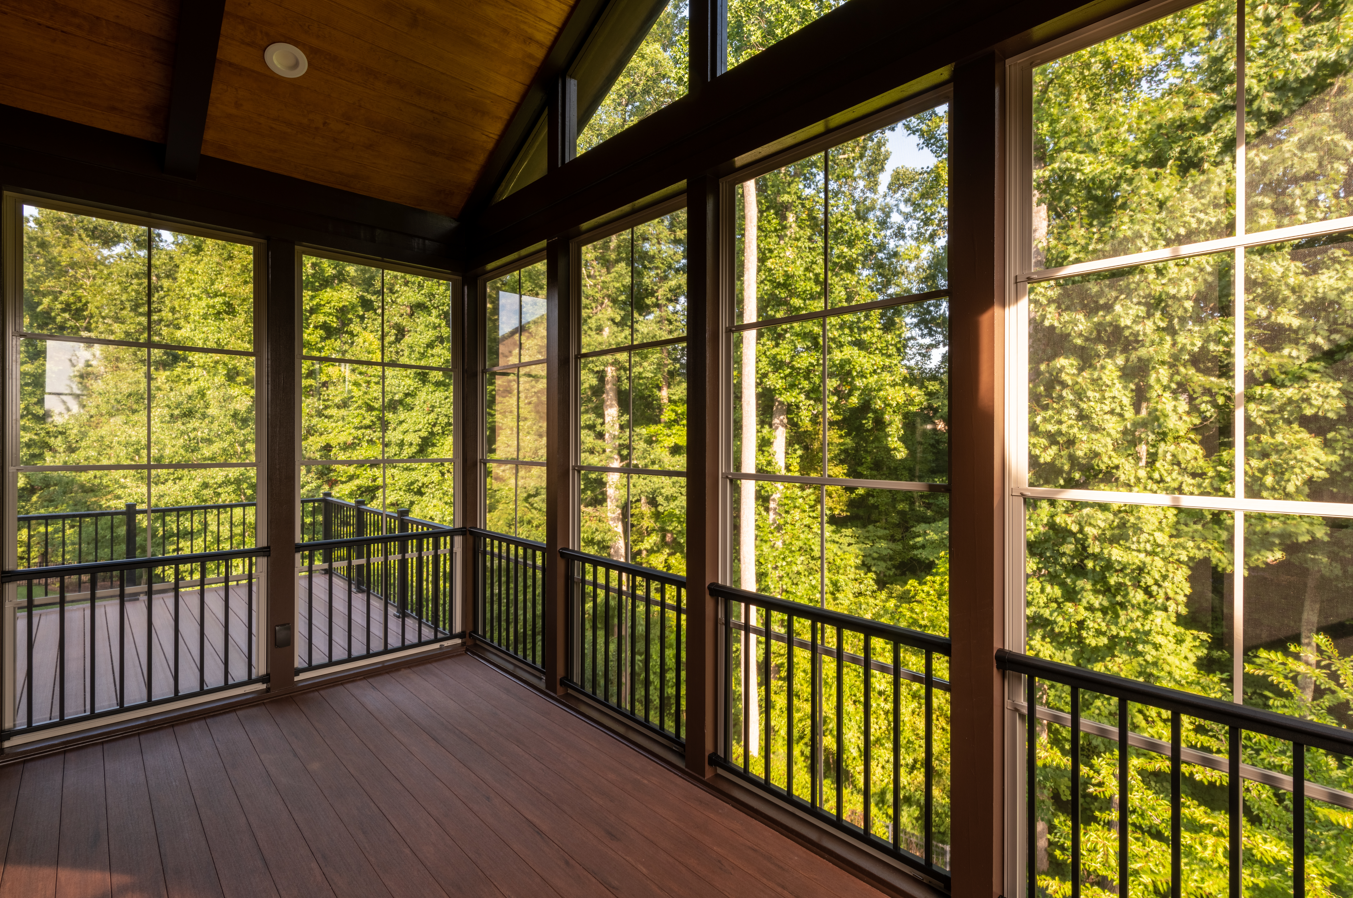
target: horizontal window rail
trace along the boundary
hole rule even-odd
[[[475,609],[473,633],[476,638],[538,670],[543,671],[543,638],[546,546],[542,543],[470,527],[474,547]]]
[[[403,529],[390,533],[302,542],[297,544],[299,617],[296,638],[297,673],[444,641],[462,635],[456,631],[456,540],[466,534],[463,529],[432,526],[436,529]],[[402,528],[413,526],[409,518],[399,517],[396,523]]]
[[[1116,889],[1128,894],[1138,802],[1147,808],[1162,804],[1170,809],[1168,822],[1153,826],[1150,837],[1169,844],[1172,894],[1184,887],[1185,820],[1192,842],[1207,838],[1223,847],[1208,854],[1210,865],[1225,857],[1229,896],[1241,896],[1245,824],[1248,804],[1269,805],[1269,813],[1289,814],[1292,894],[1305,895],[1309,822],[1321,820],[1309,800],[1353,809],[1353,792],[1329,785],[1331,775],[1347,781],[1347,763],[1329,760],[1353,758],[1353,733],[1337,727],[1040,659],[1002,649],[995,652],[997,669],[1024,677],[1024,702],[1011,705],[1024,716],[1026,833],[1065,834],[1066,870],[1051,869],[1041,837],[1026,840],[1026,895],[1061,890],[1063,877],[1073,883],[1071,894],[1077,894],[1091,857],[1103,855],[1106,823],[1116,842]],[[1200,815],[1185,807],[1193,800],[1226,821],[1213,833],[1200,828]],[[1101,793],[1104,769],[1115,769],[1108,800]],[[1268,763],[1242,763],[1242,752],[1253,761],[1263,759]],[[1315,760],[1326,782],[1314,776]],[[1161,884],[1155,873],[1150,888]],[[1133,788],[1149,790],[1134,796]],[[1095,841],[1087,853],[1087,838]]]
[[[267,547],[13,570],[0,575],[14,616],[14,659],[0,670],[6,700],[3,707],[5,737],[259,682],[256,659],[259,596],[257,558],[269,555]]]
[[[568,604],[569,686],[600,701],[677,746],[684,746],[684,727],[686,582],[684,577],[563,548],[559,553],[568,566],[569,591]]]
[[[17,557],[24,568],[103,562],[114,560],[248,549],[256,544],[255,505],[250,502],[144,508],[130,502],[120,509],[17,515]]]
[[[944,889],[950,883],[949,758],[942,748],[949,744],[948,664],[950,639],[712,583],[708,592],[718,600],[722,638],[722,754],[712,758],[717,767],[915,869]]]

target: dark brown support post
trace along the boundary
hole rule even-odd
[[[718,699],[717,607],[706,586],[721,578],[721,524],[723,517],[724,406],[721,389],[726,362],[725,312],[720,289],[720,254],[723,219],[722,185],[716,177],[705,175],[688,180],[688,421],[686,679],[686,768],[706,779],[714,773],[708,758],[717,746]]]
[[[457,477],[459,489],[455,524],[468,527],[483,527],[483,468],[481,462],[481,437],[484,431],[482,408],[484,388],[482,375],[484,344],[479,286],[477,280],[469,279],[462,287],[459,297],[453,297],[452,322],[459,322],[460,331],[453,334],[453,364],[458,373],[455,439],[459,448]],[[467,636],[474,631],[476,610],[474,536],[459,537],[457,591],[459,595],[460,627]]]
[[[1005,213],[1004,190],[1004,61],[990,52],[956,68],[951,116],[950,274],[951,282],[951,564],[950,585],[952,656],[951,792],[953,896],[989,898],[1001,894],[1003,885],[1003,687],[993,654],[1004,643],[1005,553],[1004,285]]]
[[[562,680],[567,676],[568,601],[569,593],[567,566],[559,555],[559,548],[573,546],[575,519],[571,502],[574,362],[573,356],[575,316],[571,248],[568,240],[557,238],[547,243],[547,445],[546,449],[547,505],[543,647],[546,691],[563,694]]]
[[[572,78],[561,76],[554,80],[548,108],[547,133],[548,146],[547,171],[554,172],[576,156],[577,118],[577,82]]]
[[[693,97],[700,95],[706,85],[725,72],[727,55],[726,29],[727,25],[727,0],[692,0],[689,7],[689,78],[688,93]]]
[[[294,622],[296,617],[297,579],[294,569],[295,546],[299,528],[299,339],[300,273],[295,243],[284,240],[268,241],[268,283],[265,354],[267,418],[265,478],[261,498],[266,505],[266,530],[269,553],[264,632],[268,648],[269,689],[273,692],[289,691],[295,683]]]

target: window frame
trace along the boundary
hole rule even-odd
[[[356,465],[375,465],[381,467],[381,511],[388,511],[386,476],[386,465],[452,464],[452,489],[453,521],[439,522],[452,527],[459,526],[463,514],[461,498],[464,493],[462,477],[460,428],[464,417],[459,399],[464,367],[462,363],[463,341],[456,329],[464,329],[463,317],[457,314],[462,280],[459,275],[379,258],[338,251],[316,245],[298,244],[295,253],[297,277],[297,390],[297,446],[298,474],[308,467]],[[380,370],[382,381],[382,423],[385,421],[385,373],[387,369],[428,371],[451,375],[452,379],[453,452],[451,457],[423,458],[386,458],[386,428],[382,427],[380,437],[381,451],[376,458],[327,460],[308,458],[302,453],[304,428],[303,381],[302,371],[307,363],[359,365]],[[381,361],[373,361],[304,354],[305,329],[304,260],[307,256],[378,269],[381,273]],[[447,282],[449,294],[448,343],[451,363],[447,366],[420,365],[385,361],[385,272],[391,272]],[[300,507],[300,479],[298,475],[296,503]]]

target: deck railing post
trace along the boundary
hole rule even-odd
[[[398,542],[397,591],[398,610],[401,615],[405,614],[409,606],[408,598],[408,564],[409,540],[405,539]],[[404,534],[409,532],[409,526],[408,517],[410,510],[406,508],[397,509],[396,515],[397,533]]]
[[[294,242],[282,239],[269,239],[266,251],[267,267],[265,312],[261,337],[261,382],[265,385],[266,415],[260,416],[266,450],[260,507],[263,532],[272,551],[263,564],[265,596],[261,597],[261,626],[270,692],[286,692],[294,687],[297,656],[292,632],[298,624],[298,557],[295,549],[300,531],[299,474],[300,470],[299,341],[301,288],[299,252]]]
[[[326,541],[333,539],[332,504],[332,493],[327,491],[321,493],[321,540]],[[332,556],[330,549],[325,549],[323,555],[323,563],[330,564]]]
[[[126,522],[125,527],[125,558],[134,558],[139,554],[138,549],[137,527],[138,511],[136,503],[125,503]],[[139,573],[134,570],[128,573],[128,579],[129,585],[136,585]]]
[[[365,592],[365,587],[367,575],[367,567],[366,562],[369,557],[369,546],[363,545],[356,550],[361,562],[358,566],[354,578],[357,592]],[[359,538],[367,536],[367,512],[365,500],[355,500],[356,530],[355,535]]]

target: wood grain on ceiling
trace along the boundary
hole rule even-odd
[[[457,217],[498,138],[502,134],[570,12],[573,0],[227,0],[203,146],[203,154],[314,182]],[[0,0],[0,102],[154,141],[164,141],[179,0]],[[299,79],[283,79],[266,68],[262,49],[277,40],[297,45],[308,57],[310,70]]]

